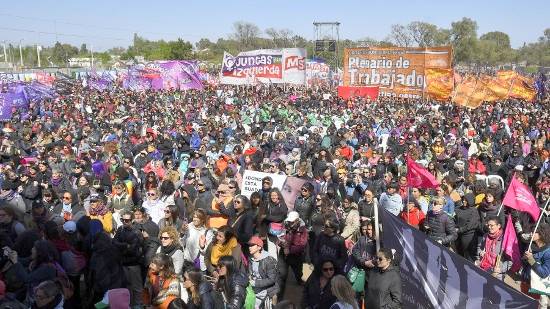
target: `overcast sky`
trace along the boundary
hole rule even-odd
[[[524,42],[534,42],[542,35],[545,28],[550,28],[550,0],[517,1],[501,0],[463,0],[457,1],[411,0],[407,1],[395,0],[375,1],[281,0],[189,1],[95,0],[89,1],[69,0],[21,0],[4,3],[0,6],[0,40],[18,45],[20,40],[25,44],[53,45],[57,40],[79,46],[84,43],[100,51],[116,46],[129,46],[134,32],[149,39],[163,39],[170,40],[180,37],[193,43],[204,37],[214,40],[220,37],[227,37],[232,31],[234,21],[245,21],[257,24],[262,31],[269,27],[290,29],[295,33],[309,39],[314,39],[313,21],[340,22],[340,38],[355,39],[370,37],[380,40],[388,36],[392,24],[406,24],[412,21],[425,21],[444,28],[450,28],[451,23],[468,16],[478,22],[478,35],[491,31],[501,31],[509,34],[513,48],[521,47]]]

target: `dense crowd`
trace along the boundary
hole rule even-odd
[[[550,220],[544,212],[541,226],[534,232],[535,222],[528,214],[505,207],[500,210],[503,194],[514,175],[529,187],[542,208],[550,197],[550,112],[548,99],[531,103],[509,100],[471,110],[425,100],[382,98],[373,101],[360,98],[341,100],[329,88],[306,89],[268,85],[255,87],[233,86],[209,86],[201,91],[135,92],[118,88],[104,93],[77,86],[58,98],[32,102],[27,110],[20,110],[2,127],[0,154],[0,245],[3,249],[0,265],[0,302],[15,308],[144,308],[232,308],[294,308],[284,297],[289,270],[303,288],[302,309],[347,308],[401,308],[401,278],[391,249],[376,245],[375,208],[385,209],[498,278],[513,274],[510,261],[500,254],[506,214],[511,213],[524,257],[522,271],[516,271],[526,287],[531,267],[542,279],[550,275]],[[248,197],[240,194],[241,179],[245,170],[287,175],[305,180],[293,205],[287,205],[280,189],[274,186],[272,177],[262,178],[262,189]],[[406,174],[406,156],[425,166],[442,183],[432,191],[408,186]],[[305,263],[313,266],[313,272],[307,278],[303,272]],[[526,248],[533,237],[532,252]]]

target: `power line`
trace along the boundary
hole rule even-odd
[[[85,35],[73,34],[54,32],[41,31],[26,29],[16,28],[4,27],[0,26],[0,30],[3,30],[21,32],[34,33],[41,34],[56,35],[70,37],[86,38],[105,39],[120,41],[127,41],[127,39],[108,37],[97,36],[89,35]]]
[[[160,35],[167,35],[184,36],[202,38],[201,36],[191,34],[187,34],[166,32],[141,31],[140,30],[124,28],[114,27],[109,27],[93,25],[85,24],[70,22],[62,21],[55,19],[50,19],[34,17],[23,16],[4,13],[0,13],[0,16],[6,16],[23,19],[49,22],[69,25],[76,26],[92,28],[97,29],[101,29],[113,31],[123,31],[133,33],[146,33]]]

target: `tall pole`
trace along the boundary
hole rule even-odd
[[[94,65],[94,55],[93,50],[93,46],[92,44],[90,48],[91,52],[91,66],[93,69]]]
[[[538,228],[542,218],[546,213],[547,208],[550,201],[550,197],[546,202],[544,207],[540,215],[534,230],[533,230],[531,238],[529,244],[528,251],[531,251],[531,247],[533,242],[534,235]]]
[[[39,45],[37,45],[36,50],[37,48],[37,53],[38,67],[41,67],[41,63],[40,54],[41,46]]]
[[[22,69],[24,65],[23,62],[22,47],[22,40],[19,41],[19,45],[20,61],[20,65]]]
[[[6,44],[4,40],[3,42],[3,46],[4,62],[8,63],[6,62],[8,62],[6,48]]]

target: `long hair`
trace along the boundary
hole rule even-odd
[[[150,263],[158,266],[160,270],[159,273],[160,276],[167,279],[170,278],[175,278],[176,274],[173,262],[170,256],[167,255],[163,253],[158,253],[153,256],[153,257]]]
[[[222,233],[224,236],[225,240],[223,244],[223,245],[227,244],[230,240],[231,238],[236,237],[233,228],[230,226],[226,225],[219,228],[217,233]]]
[[[226,274],[224,280],[220,281],[218,281],[218,288],[222,288],[225,291],[229,291],[231,290],[229,286],[231,283],[229,278],[231,278],[237,271],[237,263],[234,257],[232,256],[223,256],[219,259],[218,263],[218,267],[222,267],[225,266],[226,268]]]
[[[274,205],[272,201],[271,200],[271,193],[275,192],[278,195],[279,199],[279,206],[282,207],[286,207],[286,204],[282,195],[281,191],[277,188],[272,188],[269,193],[268,206]]]
[[[34,246],[36,253],[35,265],[38,266],[44,263],[52,263],[59,260],[58,252],[51,242],[44,240],[39,240],[34,243]]]
[[[200,298],[200,294],[199,289],[201,284],[203,280],[202,273],[198,270],[193,269],[191,270],[186,271],[186,273],[189,279],[193,284],[193,286],[189,289],[191,297],[192,302],[196,305],[199,305],[201,300]]]
[[[358,307],[355,298],[355,292],[352,287],[347,278],[342,275],[335,275],[331,281],[331,290],[333,295],[340,301],[347,304],[351,305],[354,309],[358,309]]]

